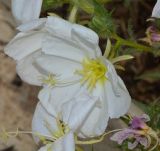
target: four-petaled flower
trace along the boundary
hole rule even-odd
[[[126,113],[130,106],[131,98],[123,82],[116,72],[114,67],[109,60],[102,56],[101,50],[98,45],[99,41],[98,35],[90,29],[80,25],[74,24],[57,17],[49,17],[47,18],[43,18],[18,27],[21,32],[11,41],[5,49],[5,52],[10,56],[17,60],[17,71],[20,77],[25,81],[31,84],[40,85],[44,87],[39,94],[40,101],[50,114],[54,116],[60,111],[63,103],[67,102],[77,94],[81,92],[89,92],[93,97],[97,97],[102,105],[98,107],[101,109],[94,109],[88,118],[85,124],[82,128],[82,133],[83,137],[88,136],[90,137],[103,134],[106,128],[109,118],[118,118]]]

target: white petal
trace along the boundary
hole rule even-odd
[[[93,58],[103,55],[101,53],[101,51],[98,45],[99,43],[99,38],[97,34],[93,31],[90,29],[80,25],[76,24],[74,24],[71,32],[72,40],[79,44],[80,48],[81,46],[82,51],[84,51],[88,53],[88,57],[89,55],[92,59]]]
[[[59,108],[61,108],[59,106],[62,106],[60,105],[61,103],[60,104],[59,102],[58,107],[56,105],[52,106],[51,104],[53,103],[51,103],[52,99],[52,88],[46,87],[45,87],[39,92],[38,97],[41,103],[47,110],[47,112],[56,117],[57,117],[60,110]],[[56,109],[58,108],[58,110]]]
[[[39,18],[40,13],[42,4],[42,0],[12,0],[12,12],[18,23],[18,24],[23,23]]]
[[[92,30],[91,29],[84,26],[78,24],[74,24],[72,30],[72,32],[77,33],[80,38],[84,38],[86,41],[92,43],[94,46],[94,44],[98,45],[99,41],[99,38],[97,34]]]
[[[120,118],[118,117],[122,116],[127,113],[130,107],[131,103],[131,98],[122,80],[118,77],[118,81],[117,86],[119,93],[119,95],[116,95],[113,90],[112,87],[111,83],[108,81],[106,84],[106,94],[108,102],[109,109],[109,113],[111,118]]]
[[[43,35],[43,33],[34,31],[35,32],[24,33],[20,33],[12,40],[10,42],[5,48],[4,50],[7,55],[8,53],[8,55],[16,60],[18,60],[22,59],[28,55],[40,49],[41,48],[41,44]]]
[[[41,135],[48,136],[52,136],[51,132],[53,132],[53,133],[57,131],[58,129],[56,119],[48,113],[46,109],[40,104],[42,103],[38,103],[33,117],[32,124],[32,130],[34,133],[38,133],[41,137]],[[38,143],[40,139],[35,135],[33,135],[36,142],[37,143]]]
[[[80,64],[76,62],[65,58],[49,55],[46,55],[42,56],[36,59],[35,64],[38,67],[44,70],[46,73],[56,75],[59,80],[63,82],[64,80],[69,79],[72,81],[77,80],[79,79],[78,74],[76,77],[75,71],[80,68],[81,65]]]
[[[92,94],[93,96],[98,98],[100,103],[99,104],[98,106],[94,108],[84,123],[80,130],[79,136],[82,137],[93,137],[98,136],[103,134],[107,126],[109,117],[108,108],[108,102],[106,100],[105,95],[106,91],[102,85],[97,84],[95,89],[93,90]]]
[[[35,58],[41,55],[41,52],[39,51],[37,51],[35,52],[30,55],[29,55],[23,59],[17,62],[17,67],[16,67],[18,75],[19,75],[22,80],[32,85],[36,85],[41,86],[42,84],[41,80],[39,80],[43,77],[44,77],[42,73],[43,72],[38,71],[34,66],[33,63]]]
[[[115,69],[113,65],[107,60],[105,60],[108,70],[108,71],[106,75],[108,79],[108,81],[106,83],[106,95],[109,107],[109,113],[111,118],[118,118],[126,113],[129,109],[131,102],[131,98],[123,82],[117,74]]]
[[[154,7],[152,13],[152,17],[160,18],[160,0],[157,0],[157,2]]]
[[[64,137],[59,140],[57,140],[54,144],[53,150],[56,151],[75,151],[75,148],[74,135],[72,132],[69,132],[69,133],[64,136]],[[61,144],[62,148],[63,146],[62,150],[59,150],[57,146],[59,145],[55,145],[58,143]]]
[[[47,54],[50,54],[58,56],[64,57],[75,60],[76,61],[81,61],[85,58],[83,57],[89,57],[94,58],[101,55],[101,51],[98,45],[99,39],[98,40],[98,35],[93,31],[88,28],[76,24],[72,24],[60,18],[56,17],[49,17],[47,20],[46,26],[46,30],[49,31],[50,35],[48,35],[44,38],[43,47],[43,52]]]
[[[110,61],[106,59],[105,60],[103,56],[102,58],[107,68],[107,71],[106,76],[111,83],[112,89],[117,96],[120,95],[119,90],[117,86],[118,80],[118,76],[114,67]]]
[[[62,113],[63,121],[68,124],[70,128],[74,131],[78,130],[83,124],[92,111],[96,104],[96,99],[98,98],[94,98],[90,96],[88,95],[90,94],[84,93],[79,95],[78,95],[74,97],[71,101],[64,103],[62,107]]]
[[[61,18],[52,16],[49,16],[47,19],[47,21],[45,27],[48,32],[52,35],[59,37],[61,37],[65,39],[69,39],[68,38],[70,39],[71,35],[71,31],[72,25],[71,23]]]
[[[83,57],[87,56],[87,52],[83,51],[82,48],[80,48],[78,44],[74,43],[74,41],[68,38],[60,37],[62,38],[60,38],[49,34],[45,36],[43,41],[42,50],[45,54],[53,55],[57,56],[62,57],[76,61],[82,62],[81,61],[85,58]]]
[[[74,97],[79,91],[80,87],[79,83],[75,84],[73,84],[68,86],[60,87],[46,88],[48,87],[43,88],[40,92],[38,97],[43,105],[47,110],[48,112],[54,116],[57,116],[57,112],[58,114],[61,110],[62,104],[68,101],[70,101],[70,99]]]
[[[42,29],[42,26],[43,28],[46,22],[46,18],[39,18],[41,19],[34,20],[31,22],[26,23],[21,25],[18,27],[16,28],[20,31],[27,32],[27,31],[34,30],[38,30]]]

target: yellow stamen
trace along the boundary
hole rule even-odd
[[[49,85],[50,86],[55,86],[57,84],[57,80],[55,76],[56,75],[49,74],[51,75],[47,75],[49,76],[45,78],[42,78],[42,82],[45,84]]]
[[[58,139],[62,137],[67,133],[68,133],[70,129],[69,129],[68,125],[67,125],[58,118],[56,119],[58,130],[57,131],[53,131],[50,124],[46,121],[45,120],[45,125],[46,127],[53,137],[54,138]]]
[[[98,81],[99,82],[102,84],[107,80],[106,73],[108,69],[107,68],[104,64],[99,58],[95,59],[91,59],[87,58],[83,60],[82,65],[83,69],[81,70],[76,70],[76,74],[78,74],[82,76],[81,82],[82,84],[87,83],[88,89],[92,91],[95,87]]]

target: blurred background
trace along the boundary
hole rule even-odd
[[[3,49],[16,33],[16,25],[11,13],[10,6],[10,0],[0,0],[0,127],[2,130],[4,128],[8,131],[14,131],[18,128],[21,130],[31,130],[31,122],[34,111],[37,101],[37,96],[39,89],[38,87],[32,86],[22,82],[16,74],[15,61],[10,58],[3,53]],[[158,106],[159,101],[160,97],[160,56],[152,53],[141,52],[131,49],[126,49],[125,47],[121,50],[124,54],[127,53],[133,54],[135,58],[132,60],[120,63],[125,67],[126,71],[118,71],[120,75],[123,79],[135,103],[144,108],[151,105],[155,109],[154,105]],[[118,27],[117,31],[120,36],[126,39],[139,39],[145,36],[146,29],[149,27],[149,23],[145,21],[151,16],[152,10],[156,0],[113,0],[105,6],[108,10],[113,11],[113,17],[115,22]],[[32,136],[26,135],[19,135],[18,137],[11,139],[7,143],[0,143],[0,151],[36,151],[37,147],[33,141]],[[67,5],[60,6],[62,7],[49,8],[49,11],[58,13],[60,15],[65,17],[66,11],[68,7]],[[116,149],[112,148],[106,149],[106,142],[101,144],[100,143],[101,149],[97,150],[98,151],[106,150],[111,151],[111,150],[116,151]],[[106,43],[106,39],[102,37],[100,40],[100,45],[103,49]],[[41,16],[46,16],[48,10],[44,9]],[[81,18],[87,18],[87,15],[82,14]],[[159,125],[160,127],[160,121],[158,118]],[[157,110],[160,112],[159,107]],[[157,114],[158,112],[153,113]],[[114,122],[111,124],[114,125]]]

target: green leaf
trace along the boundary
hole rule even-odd
[[[111,16],[112,12],[108,12],[104,6],[96,1],[97,0],[93,0],[94,10],[92,21],[90,25],[91,28],[95,31],[101,36],[105,38],[115,31],[116,28]]]
[[[112,12],[108,12],[102,3],[103,2],[108,2],[108,0],[71,0],[73,4],[78,5],[76,6],[82,9],[82,10],[91,15],[92,15],[92,19],[91,23],[89,23],[90,28],[91,28],[100,35],[104,37],[108,37],[106,36],[109,35],[109,33],[111,33],[115,31],[115,24],[114,24],[111,16]]]

